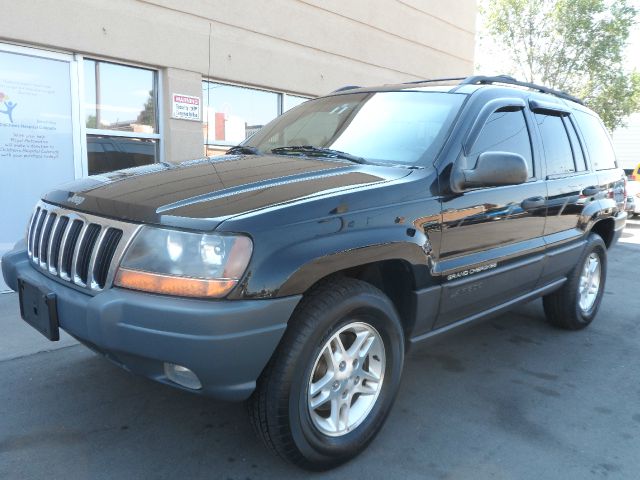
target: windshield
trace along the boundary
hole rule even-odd
[[[257,153],[267,153],[279,148],[275,153],[292,153],[282,147],[305,146],[336,150],[377,163],[416,165],[433,159],[442,145],[452,123],[464,100],[465,95],[436,92],[401,91],[395,92],[356,93],[332,96],[309,101],[285,113],[268,124],[241,145],[255,148]]]

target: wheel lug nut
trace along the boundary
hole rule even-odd
[[[336,390],[338,389],[340,385],[338,381],[334,381],[333,385],[333,389]]]
[[[358,366],[358,361],[359,360],[355,359],[353,361],[353,368],[357,368]]]
[[[339,365],[339,369],[342,371],[344,371],[346,367],[346,363],[345,361],[341,361]]]
[[[343,399],[346,399],[348,395],[348,391],[344,390],[346,391],[343,391],[342,396]]]
[[[359,376],[356,376],[354,380],[354,384],[358,385],[356,384],[358,384],[360,380]]]

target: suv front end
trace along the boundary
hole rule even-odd
[[[227,236],[183,231],[114,220],[39,202],[29,225],[27,237],[3,257],[2,267],[5,280],[10,287],[20,293],[22,314],[34,322],[47,323],[45,336],[56,340],[58,326],[83,343],[129,371],[162,382],[224,400],[244,400],[253,392],[256,380],[274,351],[300,296],[271,299],[229,301],[221,299],[235,286],[246,268],[251,254],[251,240],[245,236]],[[44,296],[54,306],[55,318],[41,307]],[[238,356],[238,351],[249,351],[252,355]],[[211,267],[203,271],[207,258]]]

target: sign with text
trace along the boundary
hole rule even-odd
[[[25,225],[37,200],[55,186],[74,179],[74,155],[70,63],[61,60],[3,51],[0,44],[0,206],[0,256],[11,248],[16,241],[24,236]],[[0,292],[4,289],[0,277]]]
[[[201,121],[201,103],[199,97],[173,93],[172,96],[172,118],[196,121]]]

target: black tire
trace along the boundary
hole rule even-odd
[[[288,327],[276,351],[258,381],[256,390],[248,402],[249,414],[256,432],[270,449],[286,460],[305,469],[320,471],[330,469],[355,457],[371,442],[384,424],[398,391],[404,360],[404,339],[402,325],[392,302],[380,290],[365,282],[351,278],[335,277],[319,284],[306,294],[290,319]],[[309,380],[323,346],[343,327],[352,325],[355,320],[374,327],[382,340],[386,362],[379,392],[369,412],[361,423],[341,436],[328,436],[314,425],[307,405]]]
[[[579,330],[588,326],[596,316],[601,303],[605,287],[607,267],[607,252],[605,243],[599,235],[592,233],[588,236],[586,246],[576,266],[569,275],[566,283],[558,290],[543,297],[544,309],[548,322],[557,327],[568,330]],[[592,254],[597,255],[600,262],[600,279],[599,288],[593,304],[586,311],[581,308],[579,301],[580,278],[586,262]]]

